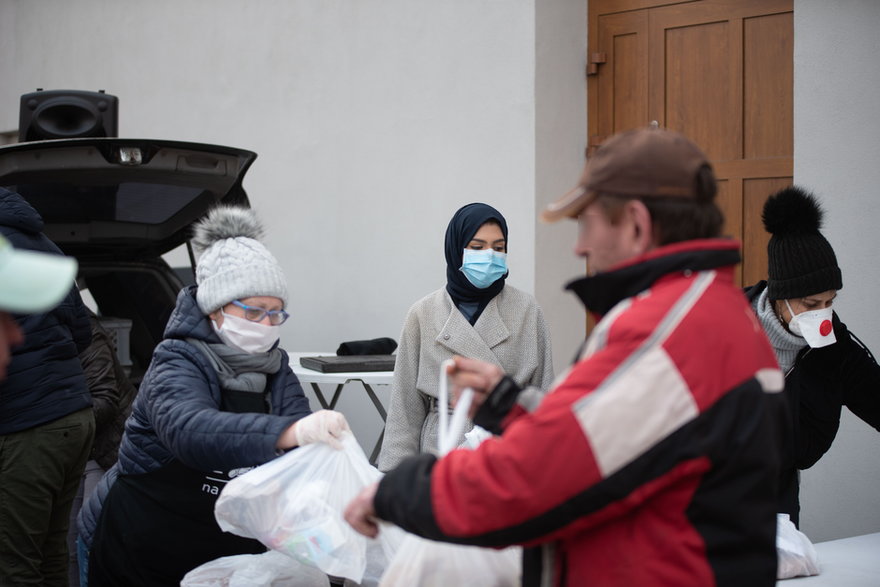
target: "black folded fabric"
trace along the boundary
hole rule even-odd
[[[369,340],[342,342],[336,352],[338,356],[359,355],[388,355],[393,353],[398,346],[395,340],[386,337]]]

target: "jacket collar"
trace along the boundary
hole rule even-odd
[[[221,343],[220,339],[213,330],[210,320],[199,309],[196,299],[197,286],[189,285],[180,290],[175,306],[166,324],[163,338],[196,338],[211,343]]]
[[[762,280],[753,285],[744,287],[743,291],[750,305],[754,306],[754,302],[767,287],[767,280]]]
[[[445,322],[435,338],[435,342],[448,349],[454,354],[473,355],[476,351],[479,355],[474,358],[481,358],[494,356],[491,349],[510,338],[510,332],[503,320],[498,309],[499,300],[503,297],[503,293],[491,299],[476,324],[471,325],[461,312],[456,307],[448,292],[444,290],[443,293],[446,304],[447,316]]]
[[[574,292],[590,312],[602,316],[622,300],[636,295],[648,289],[661,278],[672,273],[688,271],[696,272],[734,265],[741,260],[738,241],[731,239],[702,239],[681,242],[656,248],[643,255],[632,259],[608,271],[575,280],[569,283],[565,288]]]

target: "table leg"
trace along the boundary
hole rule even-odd
[[[334,410],[337,403],[341,392],[345,384],[338,384],[331,400],[329,404],[329,409]]]
[[[338,384],[329,404],[323,395],[319,384],[315,382],[311,382],[312,388],[320,405],[325,409],[334,410],[339,398],[341,391],[345,384]]]
[[[328,405],[324,397],[319,384],[312,382],[311,385],[314,392],[319,403],[323,408],[327,409]]]
[[[370,455],[369,462],[374,466],[376,466],[379,453],[383,442],[385,429],[384,424],[387,418],[387,412],[379,399],[370,385],[361,381],[366,392],[383,421],[383,426],[377,441]],[[330,401],[328,403],[322,391],[319,384],[311,381],[311,385],[317,399],[322,408],[331,410],[334,409],[339,399],[345,383],[337,384],[336,388]]]
[[[365,390],[370,398],[374,404],[382,419],[385,423],[387,415],[385,410],[380,401],[369,384],[363,383]]]
[[[370,464],[377,467],[378,458],[381,448],[384,436],[384,426],[374,447],[369,459]]]
[[[379,436],[370,456],[369,461],[373,466],[377,466],[377,461],[384,437],[385,425],[387,414],[384,408],[378,398],[369,384],[363,382],[363,385],[368,396],[373,402],[383,421],[383,426]]]

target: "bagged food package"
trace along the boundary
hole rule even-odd
[[[813,545],[806,535],[799,531],[791,521],[789,515],[780,513],[777,517],[777,537],[776,541],[778,562],[777,573],[777,579],[782,579],[803,576],[819,575],[817,554]]]
[[[417,585],[421,587],[440,587],[474,585],[485,587],[512,587],[521,585],[521,561],[522,551],[520,547],[511,547],[500,550],[432,541],[413,535],[407,535],[381,580],[380,587],[399,587]]]
[[[400,531],[395,528],[372,541],[353,530],[342,517],[345,507],[364,487],[379,480],[382,474],[370,464],[354,436],[346,432],[341,439],[342,450],[320,443],[303,446],[229,481],[215,503],[215,516],[221,529],[245,537],[257,539],[268,547],[304,563],[309,564],[334,577],[346,578],[360,584],[367,566],[367,547],[371,542],[371,566],[381,566],[390,559],[400,540]]]
[[[521,547],[514,546],[499,550],[488,548],[433,541],[407,533],[381,578],[380,587],[407,587],[415,585],[422,587],[439,587],[473,585],[484,587],[513,587],[521,584]],[[439,413],[438,447],[441,456],[453,449],[455,440],[460,437],[473,396],[473,390],[465,389],[454,410],[451,419],[447,423],[446,410],[441,409]],[[451,361],[446,361],[441,365],[438,403],[442,406],[448,405],[447,368]],[[466,438],[465,447],[471,450],[493,435],[487,431],[475,427],[472,434]]]
[[[262,554],[251,554],[223,557],[201,565],[187,573],[181,581],[181,587],[330,587],[330,581],[326,574],[314,567],[300,562],[279,552],[271,550]]]

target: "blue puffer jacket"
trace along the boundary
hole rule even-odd
[[[117,462],[105,475],[79,515],[78,526],[81,537],[89,545],[100,514],[101,505],[117,476],[152,472],[176,459],[191,468],[207,472],[257,466],[277,457],[275,444],[279,436],[290,424],[311,413],[309,404],[284,352],[282,366],[267,382],[271,397],[271,414],[221,412],[221,386],[216,373],[199,349],[184,339],[192,338],[220,344],[208,318],[197,307],[195,296],[196,286],[191,286],[180,291],[175,309],[166,327],[163,340],[157,347],[132,406],[132,413],[126,424]]]
[[[16,317],[25,337],[24,343],[13,349],[6,380],[0,383],[0,435],[27,430],[58,419],[91,406],[92,402],[78,354],[87,348],[91,340],[91,333],[88,314],[77,290],[74,286],[59,305],[48,313]],[[44,224],[40,214],[18,194],[0,187],[0,232],[17,248],[60,254],[61,250],[42,233]]]

